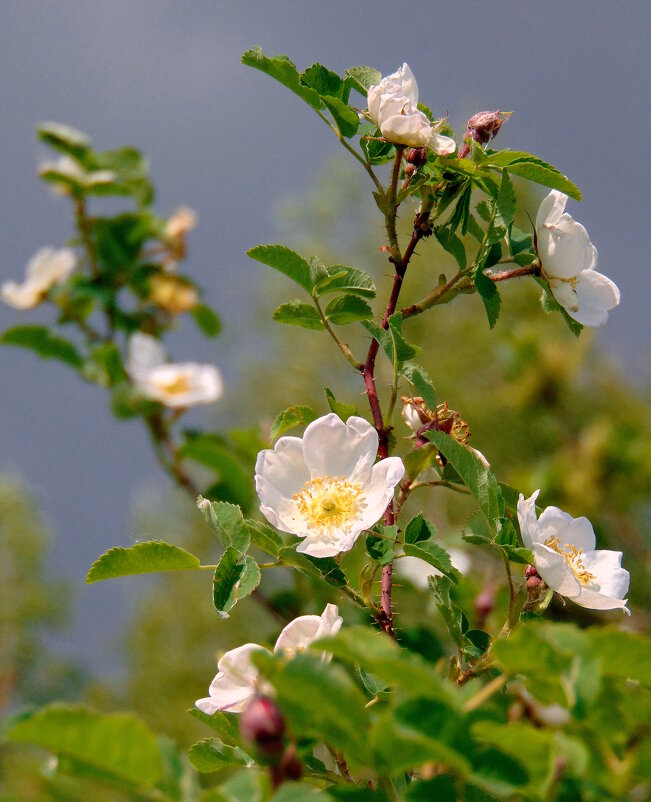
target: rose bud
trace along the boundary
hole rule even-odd
[[[531,576],[527,579],[526,586],[528,591],[534,591],[538,589],[542,583],[542,579],[538,576]]]
[[[467,141],[471,139],[481,144],[486,144],[498,133],[503,123],[511,116],[512,112],[502,112],[498,110],[496,111],[486,111],[480,112],[474,115],[468,120],[467,129],[463,137],[465,143],[460,150],[458,156],[460,158],[465,158],[470,151]]]
[[[404,157],[407,162],[417,167],[423,166],[427,161],[427,148],[408,148],[404,153]]]
[[[474,609],[477,616],[477,622],[479,629],[485,624],[486,620],[494,608],[495,598],[493,588],[489,586],[479,593],[474,602]]]
[[[527,578],[534,577],[538,576],[537,571],[537,570],[534,565],[528,565],[525,569],[525,577]]]
[[[277,762],[284,753],[285,720],[280,710],[273,700],[265,696],[256,696],[241,715],[239,727],[242,738],[256,746],[259,758],[273,762]]]

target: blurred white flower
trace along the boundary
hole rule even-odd
[[[542,202],[536,217],[536,241],[542,274],[547,281],[554,297],[573,319],[585,326],[599,326],[606,322],[609,311],[620,303],[620,291],[613,281],[596,271],[597,250],[590,240],[585,228],[564,211],[568,196],[554,189]]]
[[[453,153],[456,147],[455,140],[437,133],[437,127],[432,125],[426,115],[418,109],[418,88],[415,77],[405,62],[396,72],[381,79],[380,84],[369,88],[367,98],[369,117],[379,128],[382,134],[389,142],[414,147],[429,147],[440,155]]]
[[[327,604],[325,609],[321,616],[313,615],[306,615],[296,618],[283,629],[278,638],[274,648],[275,652],[282,651],[289,656],[293,656],[298,652],[302,652],[313,642],[324,637],[337,634],[344,620],[338,613],[338,606],[331,604]],[[324,653],[324,658],[329,659],[329,656]]]
[[[305,539],[296,550],[317,557],[329,557],[351,549],[360,533],[378,521],[393,497],[394,487],[404,476],[404,465],[399,457],[389,457],[375,464],[378,444],[378,433],[365,419],[350,416],[345,424],[333,412],[310,423],[302,437],[281,437],[273,448],[261,451],[258,455],[255,471],[256,489],[261,501],[261,511],[274,526]]]
[[[251,655],[257,651],[269,652],[266,648],[256,644],[249,643],[227,652],[218,660],[218,671],[209,688],[209,697],[197,700],[195,703],[198,709],[211,716],[218,710],[233,713],[240,713],[244,711],[252,697],[257,693],[268,693],[270,689],[264,686],[257,669],[251,661]],[[283,652],[290,658],[303,651],[312,643],[323,637],[336,634],[339,630],[343,620],[338,614],[337,605],[328,604],[321,616],[307,615],[296,618],[283,629],[276,642],[273,652]]]
[[[18,309],[31,309],[40,303],[52,287],[66,280],[75,268],[77,263],[75,253],[71,250],[66,248],[59,250],[50,247],[46,247],[38,250],[29,262],[26,268],[25,280],[21,285],[14,281],[3,282],[0,292],[3,300],[8,304]]]
[[[109,170],[86,170],[79,162],[67,155],[63,155],[54,160],[42,162],[39,166],[38,171],[39,175],[51,182],[55,191],[64,194],[68,194],[69,188],[65,181],[56,182],[57,177],[62,177],[71,181],[86,189],[103,184],[109,184],[115,181],[117,177],[116,172]]]
[[[166,273],[155,275],[150,282],[149,300],[154,304],[170,314],[180,314],[191,311],[199,302],[199,295],[195,287],[187,281],[174,275]]]
[[[429,577],[434,576],[436,577],[444,575],[439,570],[417,557],[405,556],[397,560],[395,564],[396,571],[402,576],[407,579],[415,586],[422,589],[427,589]],[[461,574],[467,573],[471,566],[471,561],[466,552],[462,550],[453,548],[448,550],[453,567],[457,569]]]
[[[165,228],[165,237],[172,239],[176,239],[184,237],[187,233],[195,228],[198,221],[196,212],[190,208],[184,206],[178,208],[174,213],[167,221]]]
[[[161,342],[155,338],[137,331],[130,337],[126,370],[136,388],[143,396],[159,402],[171,408],[184,408],[200,404],[212,403],[221,397],[223,390],[221,375],[215,366],[192,363],[172,364],[166,362],[166,352]]]
[[[520,493],[517,509],[519,522],[524,545],[533,551],[535,566],[539,575],[550,588],[583,607],[602,610],[621,609],[630,615],[625,597],[629,587],[630,575],[621,565],[622,553],[608,550],[595,550],[596,541],[592,525],[586,517],[575,518],[556,507],[547,507],[537,519],[536,512],[536,500],[540,491],[538,489],[528,500]]]

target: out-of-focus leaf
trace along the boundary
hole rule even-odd
[[[253,766],[254,760],[240,748],[227,745],[217,738],[207,738],[191,746],[188,752],[189,759],[194,768],[201,773],[211,773],[235,766]]]
[[[8,345],[30,349],[43,359],[54,359],[65,363],[77,369],[83,368],[83,360],[75,346],[67,340],[54,334],[46,326],[30,325],[22,325],[9,328],[0,336],[0,345]]]

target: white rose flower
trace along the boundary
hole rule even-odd
[[[277,528],[305,539],[296,550],[317,557],[329,557],[351,549],[360,533],[378,521],[393,497],[394,487],[404,476],[404,465],[399,457],[389,457],[374,465],[378,444],[377,432],[365,419],[350,416],[345,424],[332,412],[312,422],[306,429],[303,437],[282,437],[277,441],[273,450],[263,450],[258,455],[255,471],[256,490],[260,498],[262,514]]]
[[[377,126],[385,138],[392,143],[413,147],[429,147],[440,155],[454,152],[456,145],[453,139],[440,135],[424,113],[418,110],[418,88],[416,80],[409,66],[405,63],[394,73],[381,79],[380,84],[369,88],[367,98],[369,117]]]
[[[166,362],[166,352],[161,342],[153,337],[139,332],[130,336],[126,370],[138,391],[144,396],[161,403],[170,408],[183,408],[201,404],[212,403],[221,397],[223,390],[221,375],[215,366],[193,363],[171,364]]]
[[[605,610],[620,609],[630,615],[625,597],[629,587],[630,575],[621,565],[622,553],[608,550],[595,550],[595,535],[590,521],[586,517],[575,518],[556,507],[547,507],[540,516],[536,518],[536,500],[540,491],[538,489],[528,500],[520,493],[517,510],[524,545],[533,551],[536,570],[548,586],[561,595],[586,608]]]
[[[251,655],[258,650],[269,653],[266,648],[256,644],[249,643],[227,652],[218,660],[218,671],[209,688],[209,697],[197,700],[195,703],[198,709],[211,716],[218,710],[233,713],[240,713],[244,711],[252,697],[258,692],[268,693],[269,689],[264,686],[257,669],[251,661]],[[337,605],[328,604],[321,616],[307,615],[296,618],[283,629],[276,642],[273,652],[283,652],[290,658],[303,651],[313,642],[328,635],[334,635],[339,631],[343,620],[339,615]],[[331,657],[324,654],[325,660]]]
[[[324,637],[337,634],[344,620],[338,613],[338,606],[331,604],[327,604],[325,609],[321,616],[313,615],[306,615],[296,618],[283,629],[278,638],[274,648],[274,652],[283,651],[289,656],[293,656],[298,652],[302,652],[313,642]],[[332,656],[324,653],[324,658],[329,660]]]
[[[620,292],[616,284],[595,269],[597,262],[597,250],[590,240],[585,228],[564,211],[568,196],[554,189],[542,202],[536,217],[536,230],[537,248],[542,274],[547,281],[554,297],[573,319],[585,326],[599,326],[606,322],[609,311],[620,303]]]
[[[15,308],[23,310],[33,308],[40,303],[52,287],[66,280],[75,268],[77,263],[75,253],[71,250],[66,248],[58,250],[50,247],[46,247],[38,250],[29,262],[26,268],[25,280],[21,285],[14,281],[3,282],[0,292],[3,300]]]

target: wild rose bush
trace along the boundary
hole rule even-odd
[[[312,108],[366,173],[387,237],[380,245],[394,276],[390,296],[372,305],[377,293],[372,276],[348,265],[329,265],[280,245],[259,245],[248,251],[251,258],[279,272],[301,294],[273,311],[276,322],[326,332],[367,395],[366,412],[327,394],[318,411],[292,398],[276,417],[267,441],[257,431],[224,433],[181,429],[183,414],[192,406],[217,402],[222,394],[221,374],[211,365],[173,363],[163,342],[180,315],[191,315],[206,336],[218,335],[220,322],[190,278],[178,272],[195,215],[186,208],[163,220],[152,211],[153,191],[143,156],[131,148],[96,153],[86,135],[56,124],[40,126],[39,137],[61,155],[41,166],[40,177],[73,203],[77,231],[69,248],[40,250],[28,266],[24,282],[6,282],[1,298],[22,311],[47,302],[57,310],[57,327],[18,325],[5,332],[0,341],[67,363],[86,379],[107,388],[116,417],[141,417],[164,470],[191,495],[223,550],[216,566],[173,544],[154,540],[108,550],[89,569],[87,583],[160,570],[211,572],[216,628],[241,599],[272,608],[262,575],[273,569],[301,574],[330,599],[320,616],[315,608],[283,624],[274,648],[247,642],[221,656],[206,698],[187,701],[210,734],[183,755],[131,715],[56,704],[19,716],[8,730],[10,740],[42,746],[57,755],[56,772],[97,779],[136,800],[345,800],[640,799],[647,791],[644,733],[649,708],[647,640],[620,627],[630,585],[625,554],[598,549],[591,522],[557,508],[537,506],[539,490],[506,486],[491,470],[490,457],[469,446],[469,424],[437,394],[436,383],[417,362],[423,344],[409,342],[409,320],[469,293],[481,296],[491,330],[499,321],[501,282],[528,280],[541,285],[543,310],[578,336],[584,326],[602,325],[621,299],[614,283],[596,270],[597,252],[584,228],[564,211],[568,199],[581,200],[579,189],[558,169],[525,151],[494,150],[491,143],[510,114],[499,111],[474,113],[459,144],[446,121],[420,103],[417,82],[407,64],[387,77],[368,67],[352,67],[343,78],[317,63],[300,74],[286,56],[270,58],[255,48],[242,61],[276,79]],[[403,509],[416,490],[470,495],[476,507],[460,535],[479,560],[500,561],[508,598],[503,626],[486,630],[486,610],[469,609],[464,589],[472,563],[442,547],[435,522],[419,513],[407,520]],[[394,565],[423,599],[432,600],[449,639],[449,654],[433,662],[420,642],[406,637],[393,594]],[[430,291],[415,304],[400,305],[401,291],[420,241],[433,235],[459,266],[452,277],[432,271]],[[513,175],[549,188],[529,230],[517,229]],[[92,197],[123,195],[133,207],[113,217],[90,215]],[[583,630],[571,622],[575,606],[604,612]],[[395,222],[410,211],[415,216],[409,241],[401,243]],[[368,351],[356,354],[345,326],[362,328]],[[387,391],[378,382],[376,362],[384,359],[392,379]],[[545,620],[553,599],[563,600],[562,621]]]

